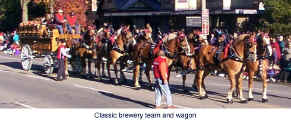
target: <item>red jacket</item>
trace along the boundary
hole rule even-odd
[[[279,61],[281,58],[281,54],[280,47],[278,43],[279,42],[275,42],[271,44],[273,49],[277,50],[275,51],[277,56],[276,56],[278,59]]]
[[[64,15],[62,15],[58,13],[56,14],[55,15],[56,24],[60,24],[59,25],[63,24],[65,17],[64,19]]]
[[[60,58],[64,59],[64,56],[62,56],[61,49],[61,48],[65,48],[65,46],[64,45],[60,45],[57,52],[57,59],[62,59]]]
[[[75,26],[77,21],[77,17],[76,16],[72,16],[68,15],[66,17],[68,21],[68,22],[71,26]]]
[[[167,79],[168,71],[168,66],[166,60],[167,59],[160,56],[156,58],[155,59],[153,63],[153,67],[154,65],[153,69],[154,73],[154,77],[157,79],[167,80],[168,78]]]

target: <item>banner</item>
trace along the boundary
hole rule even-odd
[[[209,10],[207,9],[203,9],[202,12],[202,18],[201,16],[202,22],[202,34],[204,35],[208,35],[209,33]]]
[[[175,0],[175,11],[188,10],[197,10],[197,0]]]
[[[186,19],[186,26],[189,27],[201,27],[201,16],[187,16]]]

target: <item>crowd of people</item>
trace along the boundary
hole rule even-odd
[[[10,33],[8,32],[0,32],[0,51],[4,51],[4,53],[11,55],[16,55],[16,56],[20,54],[20,49],[21,51],[20,45],[20,41],[19,36],[16,31],[14,31]]]

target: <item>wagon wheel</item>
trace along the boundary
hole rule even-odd
[[[46,55],[44,59],[43,60],[43,65],[42,63],[43,71],[47,74],[52,74],[54,69],[53,63],[54,65],[53,58],[52,59],[51,55]]]
[[[27,44],[23,46],[21,52],[21,63],[23,70],[28,71],[31,69],[32,63],[32,59],[33,59],[32,55],[32,51],[29,45],[28,46]]]

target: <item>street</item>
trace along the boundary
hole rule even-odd
[[[68,80],[62,81],[55,81],[53,76],[48,76],[41,74],[38,66],[39,62],[35,62],[32,68],[32,71],[26,72],[21,69],[20,58],[5,55],[0,52],[0,108],[143,108],[150,109],[154,107],[154,92],[151,90],[144,87],[138,90],[132,87],[132,73],[125,73],[128,80],[128,84],[114,85],[108,80],[101,81],[93,79],[85,79],[73,74]],[[268,93],[269,103],[261,103],[261,92],[262,84],[259,80],[254,83],[254,95],[255,101],[249,102],[246,104],[238,103],[238,99],[235,99],[234,104],[227,104],[225,97],[227,93],[227,89],[229,88],[229,81],[224,78],[211,76],[207,77],[205,82],[209,98],[204,100],[198,99],[198,94],[191,89],[194,76],[193,74],[187,76],[187,83],[186,81],[187,89],[191,92],[187,93],[184,93],[182,87],[182,78],[176,77],[177,73],[173,72],[170,81],[170,85],[173,96],[173,103],[179,108],[258,108],[291,108],[291,86],[278,83],[268,83]],[[248,96],[247,81],[244,81],[243,85],[244,87],[244,95],[246,99]],[[146,82],[147,80],[145,76],[143,76],[143,81]]]

